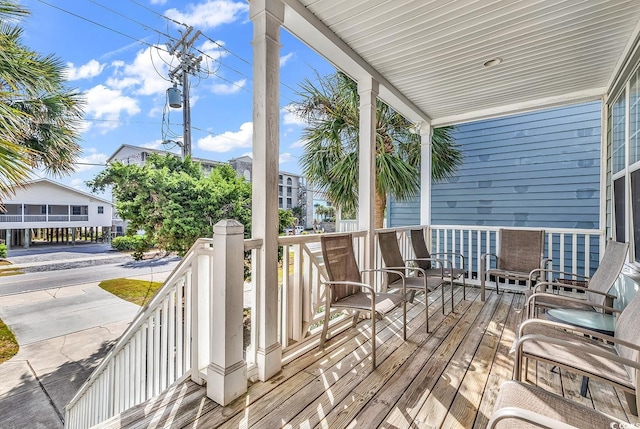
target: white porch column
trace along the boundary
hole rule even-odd
[[[358,80],[358,93],[360,98],[359,125],[359,177],[358,200],[358,229],[368,231],[365,241],[364,265],[363,269],[373,268],[374,262],[374,254],[375,208],[375,190],[376,176],[375,172],[376,134],[376,101],[379,90],[379,83],[369,76],[368,78]]]
[[[9,249],[10,251],[12,242],[11,243],[12,237],[12,231],[11,229],[7,229],[5,235],[5,243],[8,251]]]
[[[212,280],[210,328],[211,335],[210,348],[211,362],[208,367],[207,376],[207,397],[224,406],[243,394],[247,391],[247,365],[243,358],[243,304],[244,226],[236,220],[223,220],[214,225],[213,245],[215,253],[216,267]]]
[[[420,126],[421,150],[421,176],[420,221],[421,225],[431,225],[431,195],[432,173],[432,141],[433,129],[430,124]]]
[[[25,249],[29,249],[30,241],[30,228],[26,228],[23,230],[24,234],[24,239],[23,246]]]
[[[266,380],[281,371],[282,348],[277,339],[278,299],[278,281],[277,277],[278,251],[278,198],[279,150],[279,117],[280,47],[279,38],[281,25],[284,19],[284,4],[279,0],[251,0],[250,5],[250,15],[254,25],[253,50],[253,155],[252,188],[252,238],[262,238],[263,244],[257,253],[259,261],[255,261],[258,266],[257,301],[255,307],[258,333],[257,356],[258,375],[260,380]]]

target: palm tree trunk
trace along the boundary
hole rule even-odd
[[[386,204],[386,194],[381,195],[376,191],[375,200],[375,223],[374,225],[377,230],[383,228],[383,226]]]

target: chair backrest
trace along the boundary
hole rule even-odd
[[[623,310],[616,320],[615,333],[615,337],[640,346],[640,335],[638,335],[638,327],[640,323],[640,293],[636,293],[635,297],[631,301]],[[638,352],[625,346],[616,345],[617,353],[623,357],[638,362]],[[636,381],[635,371],[633,368],[627,367],[632,380]]]
[[[421,229],[415,229],[410,231],[411,237],[411,241],[414,252],[416,259],[425,258],[432,258],[426,244],[424,236],[424,231]],[[424,270],[429,270],[432,266],[431,261],[422,260],[418,260],[416,263],[418,267]]]
[[[529,272],[534,269],[540,268],[544,250],[544,240],[545,234],[543,230],[521,230],[499,229],[499,243],[497,268],[503,270],[521,272]]]
[[[337,235],[321,235],[321,245],[324,263],[329,281],[346,281],[361,282],[361,277],[355,256],[353,245],[353,239],[351,234],[341,234]],[[334,289],[332,296],[332,303],[357,292],[361,289],[356,286],[341,286]]]
[[[401,267],[405,266],[405,262],[400,251],[396,233],[395,231],[386,231],[384,232],[378,232],[377,236],[382,258],[386,267]],[[395,273],[386,273],[387,281],[388,286],[401,279],[401,276]]]
[[[629,243],[621,243],[608,239],[603,257],[597,269],[594,273],[589,282],[589,289],[595,290],[599,292],[608,292],[614,284],[620,273],[627,258]],[[603,305],[605,302],[605,296],[587,292],[587,299],[591,302]]]

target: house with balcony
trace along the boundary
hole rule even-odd
[[[249,2],[253,29],[253,189],[251,238],[243,239],[244,226],[230,220],[215,225],[213,238],[199,239],[154,298],[141,312],[66,407],[66,427],[397,427],[486,428],[501,384],[513,376],[514,360],[509,351],[523,317],[524,294],[484,292],[451,284],[407,304],[407,341],[401,336],[402,314],[398,310],[377,323],[377,368],[371,368],[372,320],[364,318],[353,327],[350,318],[338,313],[329,322],[330,341],[318,348],[324,316],[325,275],[316,235],[279,237],[277,231],[279,105],[280,31],[292,33],[357,82],[359,97],[359,190],[358,215],[353,237],[360,269],[384,268],[374,227],[376,100],[381,99],[418,126],[421,139],[421,190],[412,228],[421,228],[432,252],[451,251],[466,254],[459,268],[470,269],[487,252],[495,252],[500,226],[499,218],[487,210],[484,224],[434,224],[435,201],[431,177],[431,129],[599,101],[598,221],[594,226],[514,226],[523,229],[544,229],[544,250],[558,270],[592,272],[592,260],[600,260],[606,239],[630,242],[630,250],[615,287],[619,306],[625,306],[625,294],[635,294],[640,285],[640,130],[640,2],[623,0],[480,2],[468,0],[442,2],[343,0],[273,0]],[[595,378],[582,393],[580,375],[539,363],[529,368],[528,381],[546,390],[635,425],[639,423],[633,397]],[[246,347],[243,341],[243,257],[250,252],[252,299]],[[394,227],[405,259],[413,256],[407,226]],[[514,157],[536,158],[536,149],[522,155],[507,141],[500,153],[513,153],[494,168],[505,167]],[[366,274],[365,280],[378,290],[385,290],[384,278]],[[549,192],[563,184],[563,176],[549,171]],[[566,162],[582,160],[578,151],[564,154]],[[465,284],[475,286],[480,279],[468,277]],[[425,315],[431,327],[425,330]]]
[[[3,201],[0,210],[0,240],[4,240],[8,248],[17,247],[28,248],[33,238],[52,243],[64,243],[73,244],[82,237],[87,237],[93,241],[103,240],[110,235],[113,204],[109,201],[97,196],[80,191],[45,178],[25,183],[14,189],[14,194]]]

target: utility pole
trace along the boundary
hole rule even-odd
[[[200,64],[202,60],[202,56],[197,57],[190,52],[194,42],[201,34],[199,29],[190,39],[189,36],[194,29],[190,25],[179,40],[173,45],[168,43],[167,46],[171,55],[175,55],[181,62],[176,67],[169,71],[169,79],[175,83],[180,82],[183,89],[182,93],[183,125],[183,134],[182,155],[183,159],[187,156],[191,156],[191,127],[190,112],[189,89],[189,74],[200,70]]]

